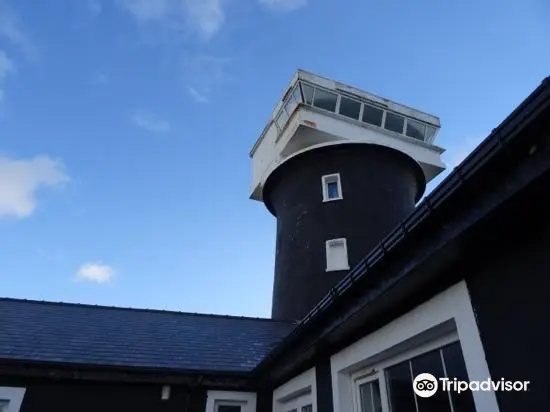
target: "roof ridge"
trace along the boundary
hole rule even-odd
[[[193,316],[215,318],[235,319],[261,321],[266,321],[276,323],[292,324],[293,322],[267,318],[232,315],[227,315],[208,313],[186,312],[182,311],[158,309],[114,306],[101,305],[69,302],[28,299],[5,297],[0,297],[0,302],[6,301],[54,306],[69,306],[83,308],[132,311],[135,312],[160,313]]]

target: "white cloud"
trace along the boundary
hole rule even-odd
[[[187,17],[186,22],[192,26],[205,39],[209,39],[217,33],[225,22],[225,15],[222,6],[222,0],[182,0],[183,10]]]
[[[304,6],[307,4],[307,0],[258,0],[263,4],[270,8],[275,10],[286,11],[290,11],[295,10]]]
[[[481,142],[489,134],[481,134],[474,137],[463,138],[458,141],[456,140],[451,143],[446,151],[443,155],[445,161],[450,169],[451,169],[459,165]]]
[[[189,93],[197,102],[202,103],[208,103],[209,101],[204,95],[199,92],[194,88],[193,87],[189,87],[188,89]]]
[[[140,111],[135,112],[132,117],[132,120],[136,126],[153,133],[162,133],[170,131],[170,123],[166,120],[162,119],[153,113],[145,111]]]
[[[102,11],[103,10],[102,3],[98,0],[88,0],[87,5],[87,7],[91,14],[95,16],[99,15]]]
[[[141,23],[157,23],[164,29],[168,28],[178,35],[183,31],[187,31],[199,36],[202,40],[208,40],[217,33],[225,22],[225,14],[222,5],[226,0],[116,0],[118,4],[132,14],[135,19]]]
[[[10,8],[6,2],[0,0],[0,37],[4,37],[11,41],[15,45],[25,54],[27,58],[34,60],[38,57],[38,51],[37,49],[21,26],[20,20],[17,14]]]
[[[7,55],[3,50],[0,50],[0,81],[4,80],[9,74],[15,73],[16,69],[16,67],[13,61]]]
[[[14,74],[16,72],[16,68],[15,64],[12,59],[8,57],[6,53],[2,50],[0,50],[0,104],[2,108],[5,98],[5,92],[3,88],[5,80],[10,74]]]
[[[118,0],[118,4],[128,11],[138,20],[144,22],[149,21],[160,20],[166,17],[170,9],[171,0]]]
[[[110,282],[115,274],[115,270],[111,266],[103,264],[102,262],[88,262],[81,265],[76,274],[76,280],[83,281],[93,282],[98,283],[106,283]]]
[[[196,101],[204,103],[208,101],[214,87],[231,81],[232,79],[227,73],[227,66],[231,61],[231,59],[202,54],[195,55],[185,54],[182,59],[182,77],[189,93]]]
[[[36,194],[37,190],[43,187],[54,187],[62,185],[70,180],[65,171],[62,163],[47,156],[38,156],[31,159],[23,160],[4,157],[0,157],[0,218],[5,217],[25,218],[31,216],[36,208]]]
[[[164,29],[172,30],[173,34],[178,36],[183,32],[191,32],[205,40],[209,40],[219,32],[226,20],[225,5],[231,2],[227,0],[114,0],[118,5],[132,14],[139,23],[157,23]],[[279,11],[291,11],[307,5],[307,0],[257,0],[262,4],[271,9]]]

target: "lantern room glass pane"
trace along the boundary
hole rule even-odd
[[[330,111],[335,112],[336,108],[337,100],[337,95],[333,93],[320,89],[316,89],[315,92],[313,105],[319,108]]]
[[[302,84],[302,90],[304,95],[305,103],[311,105],[313,104],[313,102],[314,88],[311,86],[306,84]]]
[[[299,85],[297,86],[296,86],[293,92],[293,96],[296,101],[296,102],[301,103],[303,102],[302,94],[301,92],[300,85]]]
[[[437,130],[435,127],[431,126],[428,125],[426,129],[425,140],[429,142],[435,135],[437,131]]]
[[[283,130],[289,117],[284,108],[280,111],[280,113],[276,120],[277,125],[281,131],[282,130]]]
[[[361,103],[355,100],[350,99],[342,96],[340,103],[339,113],[347,117],[355,119],[359,119],[359,116],[361,107]]]
[[[407,119],[406,135],[413,138],[423,141],[425,136],[425,128],[426,128],[424,124],[410,119]]]
[[[402,134],[403,132],[404,126],[404,122],[405,120],[403,116],[401,116],[388,112],[386,114],[385,127],[384,125],[385,129]]]
[[[382,123],[383,114],[383,110],[366,104],[364,106],[362,120],[364,122],[376,126],[381,127]]]

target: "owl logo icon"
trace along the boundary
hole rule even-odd
[[[422,373],[415,377],[413,384],[413,389],[416,395],[420,397],[426,398],[430,397],[434,395],[438,388],[438,382],[436,378],[432,375],[428,373]]]

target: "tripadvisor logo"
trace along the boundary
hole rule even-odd
[[[416,376],[413,382],[413,389],[416,395],[420,397],[427,398],[433,396],[437,391],[440,386],[443,391],[453,391],[459,393],[469,390],[474,391],[527,391],[530,381],[507,381],[503,379],[496,381],[489,379],[481,381],[461,381],[454,378],[436,378],[432,375],[428,373],[423,373]]]

